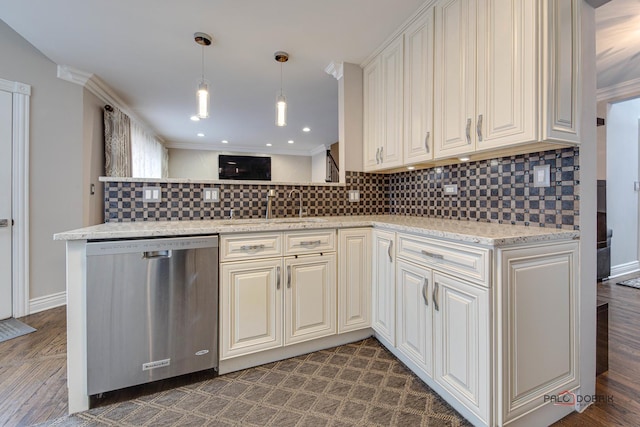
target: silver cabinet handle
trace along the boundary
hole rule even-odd
[[[471,133],[470,135],[471,129],[471,118],[468,118],[466,124],[466,128],[465,132],[466,134],[467,144],[471,144]]]
[[[172,254],[172,250],[161,250],[159,251],[147,251],[143,252],[143,259],[156,259],[167,258],[171,258]]]
[[[428,154],[429,152],[429,146],[430,132],[427,132],[425,138],[425,149]]]
[[[300,242],[300,246],[306,246],[319,245],[322,243],[321,240],[316,240],[312,241],[302,241]]]
[[[428,306],[428,279],[424,277],[424,281],[422,290],[422,294],[425,305]]]
[[[281,267],[279,266],[277,266],[276,273],[277,277],[276,278],[276,286],[277,290],[279,290],[281,285]]]
[[[265,248],[265,245],[263,244],[259,244],[261,245],[244,245],[240,247],[240,250],[245,251],[256,250],[260,250]]]
[[[393,244],[393,240],[389,243],[388,254],[390,262],[393,262],[392,252]]]
[[[434,284],[434,288],[432,294],[432,299],[434,307],[436,311],[439,311],[438,298],[438,290],[439,286],[438,282],[435,282]]]
[[[287,288],[291,289],[291,266],[287,266]]]
[[[478,139],[479,142],[482,142],[483,137],[482,136],[482,128],[483,116],[484,115],[480,114],[477,121],[476,128]]]
[[[382,164],[384,160],[383,157],[383,148],[385,147],[380,147],[380,163]]]
[[[432,258],[441,260],[444,259],[444,256],[440,254],[433,253],[423,250],[421,250],[421,253],[424,255]]]
[[[380,152],[380,147],[378,147],[376,151],[376,164],[379,164],[380,162],[379,154]]]
[[[7,219],[0,219],[0,228],[8,227],[9,225],[9,220]]]

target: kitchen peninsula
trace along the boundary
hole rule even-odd
[[[296,218],[108,223],[57,234],[54,238],[67,241],[69,408],[71,413],[88,409],[87,374],[87,290],[86,243],[98,240],[137,239],[183,236],[220,235],[220,307],[219,343],[220,374],[358,340],[373,335],[411,370],[475,425],[549,423],[569,413],[574,408],[551,405],[543,396],[578,389],[578,247],[579,231],[573,230],[393,215]],[[246,285],[259,291],[252,294],[260,303],[269,304],[267,323],[255,313],[255,300],[249,304],[238,296]]]

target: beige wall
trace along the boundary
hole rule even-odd
[[[238,153],[198,150],[176,149],[169,149],[169,178],[211,179],[218,179],[218,154],[245,155],[260,155],[251,153]],[[271,161],[272,181],[283,182],[311,182],[312,170],[311,157],[305,156],[279,155],[271,155]]]
[[[83,91],[80,86],[56,78],[57,65],[49,60],[2,21],[0,21],[0,50],[2,57],[0,64],[0,78],[21,82],[31,85],[29,142],[30,140],[30,288],[29,295],[31,299],[65,291],[65,243],[51,240],[54,233],[85,226],[83,218],[83,176],[82,121]]]
[[[327,174],[327,158],[326,151],[324,150],[311,157],[312,168],[311,181],[314,182],[325,182]]]

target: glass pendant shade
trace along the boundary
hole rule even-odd
[[[209,86],[205,80],[201,80],[198,85],[197,96],[197,117],[201,118],[209,118],[210,101]]]
[[[286,125],[286,114],[287,110],[286,97],[282,95],[278,95],[276,99],[276,125],[281,127]]]

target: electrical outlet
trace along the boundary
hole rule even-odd
[[[162,202],[161,201],[161,188],[159,187],[143,187],[143,202],[152,203]]]
[[[447,195],[457,195],[458,193],[458,191],[457,184],[451,184],[449,185],[445,185],[443,186],[444,194]]]
[[[207,203],[218,202],[219,202],[219,192],[218,188],[205,188],[203,191],[203,202]]]
[[[533,171],[533,187],[550,187],[550,164],[545,165],[538,165],[534,166]]]
[[[349,192],[348,196],[349,202],[359,202],[360,200],[360,194],[359,190],[349,190]]]

